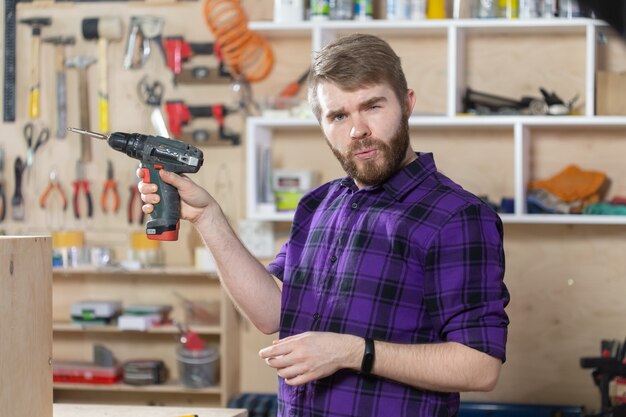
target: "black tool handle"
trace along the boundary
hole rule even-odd
[[[208,55],[212,55],[214,52],[214,44],[212,43],[189,43],[191,49],[194,53],[195,54]]]
[[[14,168],[15,176],[15,190],[11,201],[12,215],[12,220],[24,220],[25,212],[24,201],[21,188],[22,186],[22,177],[25,166],[24,163],[20,157],[16,157]]]
[[[6,197],[5,193],[4,186],[1,182],[0,185],[0,222],[2,222],[5,220],[6,216],[7,207],[6,206]]]
[[[159,170],[153,165],[142,167],[143,181],[147,183],[153,183],[157,185],[157,193],[160,198],[159,203],[155,204],[150,220],[146,223],[146,233],[148,238],[152,240],[158,240],[173,241],[178,240],[178,233],[181,209],[180,208],[180,197],[176,188],[162,181],[159,174]]]

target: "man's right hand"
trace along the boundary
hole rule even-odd
[[[219,206],[210,194],[204,189],[187,177],[163,170],[159,170],[159,174],[162,180],[176,188],[179,194],[181,202],[181,218],[189,221],[194,224],[197,224],[207,217],[209,212],[213,210],[220,210]],[[144,183],[141,169],[137,169],[137,176],[142,179],[138,184],[138,188],[141,194],[142,201],[145,203],[142,207],[143,213],[150,214],[154,209],[154,204],[159,204],[159,197],[156,193],[157,189],[157,185],[152,183]]]

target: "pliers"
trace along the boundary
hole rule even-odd
[[[91,194],[89,188],[89,182],[85,179],[83,162],[79,160],[76,165],[76,181],[73,182],[74,187],[73,206],[75,219],[80,219],[80,194],[81,188],[85,196],[87,207],[87,215],[89,218],[93,217],[93,206]]]
[[[40,206],[43,210],[47,208],[47,202],[48,198],[53,191],[56,191],[56,194],[58,194],[60,201],[62,205],[62,210],[65,212],[67,208],[67,199],[65,194],[58,180],[56,170],[52,170],[49,175],[49,182],[46,189],[42,194],[40,198]]]
[[[107,197],[109,193],[112,195],[113,203],[113,212],[116,213],[118,212],[120,206],[120,202],[119,195],[117,188],[117,181],[114,180],[114,176],[113,165],[110,159],[107,164],[107,179],[105,180],[103,189],[101,197],[101,207],[103,212],[107,214]]]

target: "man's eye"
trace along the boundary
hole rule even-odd
[[[337,114],[339,115],[335,115],[334,118],[335,121],[343,121],[341,120],[345,119],[345,115],[341,114]]]

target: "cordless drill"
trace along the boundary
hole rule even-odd
[[[203,152],[192,145],[176,140],[162,137],[131,133],[115,132],[108,135],[76,128],[68,128],[70,131],[108,141],[110,147],[140,161],[143,181],[153,183],[158,186],[157,193],[160,197],[160,202],[154,205],[154,210],[146,226],[147,239],[156,240],[177,241],[180,219],[180,197],[176,188],[162,181],[159,174],[159,170],[164,169],[178,174],[185,173],[197,173],[203,163]]]

